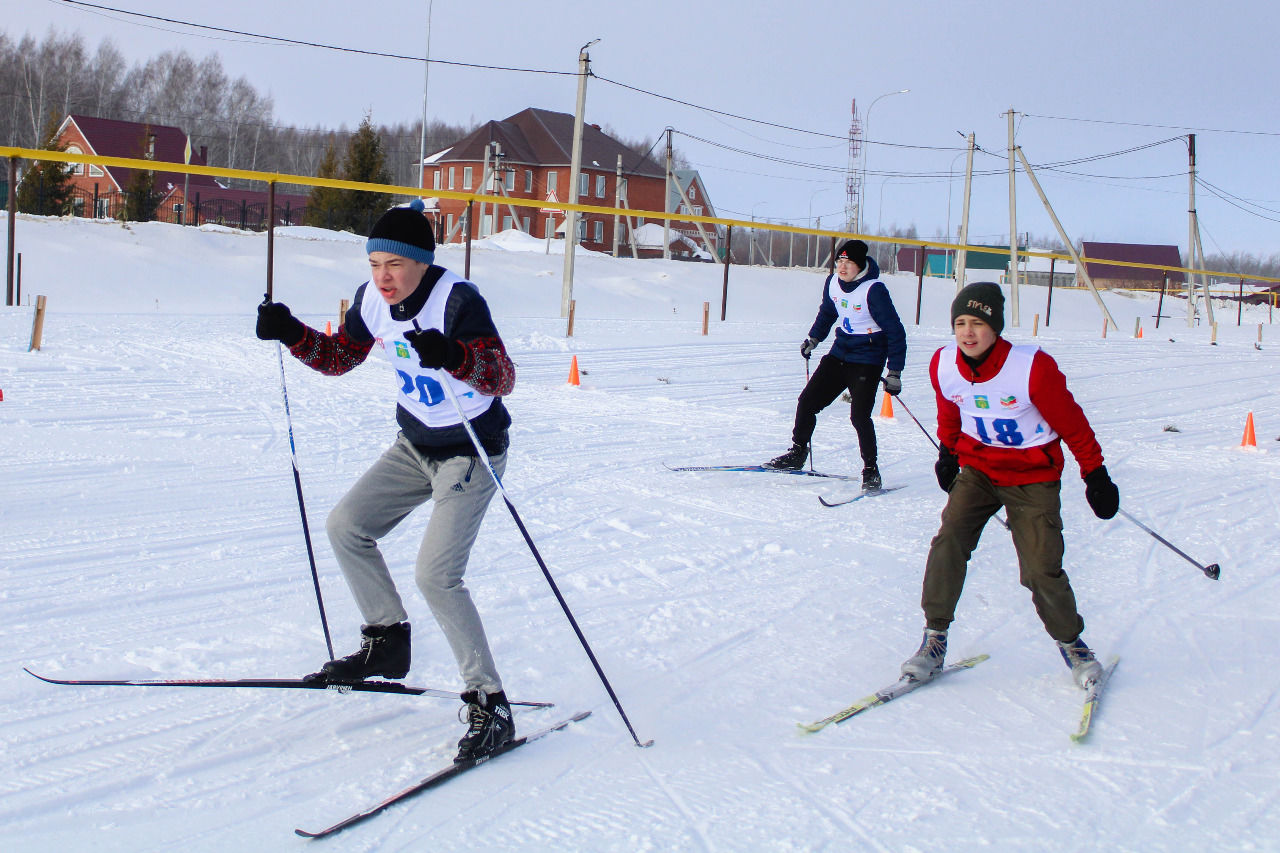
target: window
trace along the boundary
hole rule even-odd
[[[69,174],[76,175],[83,175],[85,172],[84,163],[70,163]],[[74,154],[83,154],[82,149],[75,145],[69,145],[66,149],[67,153]]]
[[[581,172],[580,177],[578,194],[580,198],[588,196],[589,190],[589,175]]]
[[[89,175],[92,177],[102,177],[104,174],[102,167],[95,165],[89,165]]]
[[[604,224],[602,220],[598,220],[593,223],[594,227],[594,241],[601,244],[604,240]]]
[[[691,201],[696,200],[697,196],[696,186],[691,183],[688,189],[688,197]]]
[[[515,190],[515,171],[512,169],[505,172],[505,179],[504,183],[505,189],[509,192]]]
[[[533,170],[525,170],[524,192],[533,192]]]
[[[442,188],[442,170],[439,169],[434,170],[433,184],[433,188],[438,190]]]
[[[502,221],[502,230],[506,231],[513,229],[513,218],[509,215],[504,215]]]
[[[456,167],[449,167],[448,178],[448,190],[455,190],[456,186]]]
[[[577,219],[577,236],[579,241],[582,242],[586,240],[586,226],[587,224],[585,219]]]
[[[79,217],[84,217],[85,201],[84,197],[77,196],[72,199],[72,207],[73,215]]]
[[[596,178],[596,183],[595,194],[597,198],[604,198],[606,193],[607,183],[607,176],[603,175],[598,175]]]
[[[694,215],[702,215],[703,211],[703,207],[700,205],[695,205],[692,211]]]
[[[554,192],[557,190],[558,182],[558,172],[553,170],[547,172],[547,182],[548,192]]]
[[[455,223],[455,214],[448,214],[446,224],[446,234],[451,235],[453,231]]]
[[[472,189],[473,167],[468,166],[463,168],[463,189]]]
[[[531,223],[530,217],[526,216],[521,218],[521,230],[526,233],[530,233]]]

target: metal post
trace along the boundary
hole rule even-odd
[[[731,263],[732,235],[732,231],[733,225],[728,225],[727,230],[726,250],[725,252],[722,291],[721,321],[726,320],[727,308],[727,301],[729,274],[729,268]]]
[[[7,203],[8,211],[8,235],[6,255],[7,259],[6,268],[6,306],[14,306],[14,275],[15,227],[16,220],[17,158],[9,157],[9,163]]]
[[[472,248],[472,222],[472,218],[474,199],[469,199],[466,210],[464,214],[465,222],[465,255],[464,278],[470,281],[471,252]],[[566,249],[570,248],[566,245]]]
[[[915,325],[920,325],[923,281],[925,262],[927,252],[926,248],[922,246],[919,250],[920,254],[918,269],[917,301],[916,306]]]
[[[268,217],[267,240],[267,289],[268,295],[272,293],[274,257],[274,228],[275,182],[271,180],[268,184],[267,211]],[[185,213],[185,199],[184,201],[184,215]]]
[[[1241,277],[1239,284],[1238,311],[1237,324],[1238,328],[1241,325],[1242,317],[1243,295],[1244,279]]]
[[[1166,289],[1168,284],[1169,276],[1167,271],[1165,271],[1162,280],[1161,288],[1159,297],[1156,318],[1155,327],[1158,331],[1160,321],[1162,314],[1162,307]]]
[[[1010,270],[1009,274],[1011,321],[1011,325],[1015,327],[1020,325],[1018,286],[1018,254],[1016,220],[1016,178],[1014,132],[1014,112],[1011,108],[1008,112],[1008,174],[1009,184],[1008,193],[1009,197],[1010,247]]]
[[[1051,258],[1048,289],[1048,294],[1046,306],[1045,321],[1046,329],[1050,324],[1050,319],[1053,289],[1054,285],[1054,273],[1056,258]]]

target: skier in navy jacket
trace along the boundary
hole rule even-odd
[[[862,240],[847,240],[837,254],[835,274],[827,276],[818,314],[800,350],[805,360],[836,325],[835,341],[810,378],[798,400],[790,450],[767,463],[770,468],[799,469],[806,461],[818,413],[831,404],[846,389],[851,395],[850,419],[857,433],[863,465],[862,484],[864,489],[879,489],[882,485],[877,463],[877,441],[871,414],[882,371],[887,394],[896,395],[902,390],[901,377],[906,355],[906,334],[885,284],[880,280],[877,262],[867,255],[868,247]]]

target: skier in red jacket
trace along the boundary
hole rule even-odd
[[[937,398],[940,451],[935,471],[940,487],[949,494],[940,529],[932,541],[923,582],[922,605],[927,621],[920,649],[901,666],[903,675],[920,681],[934,677],[942,668],[950,624],[963,588],[967,563],[988,520],[1003,506],[1020,564],[1020,583],[1027,588],[1046,630],[1056,642],[1077,684],[1083,688],[1099,677],[1102,668],[1080,636],[1084,627],[1068,577],[1062,568],[1063,544],[1060,496],[1064,440],[1078,463],[1086,486],[1086,499],[1097,517],[1111,519],[1119,509],[1119,491],[1110,478],[1094,433],[1053,358],[1035,346],[1014,346],[1002,337],[1004,298],[998,284],[977,282],[962,289],[950,308],[956,343],[942,348],[931,359],[930,374]]]

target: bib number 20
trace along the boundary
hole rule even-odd
[[[419,402],[428,406],[436,405],[445,399],[444,391],[441,385],[435,380],[427,376],[412,377],[405,372],[397,370],[397,374],[402,382],[401,392],[407,396],[411,395],[416,387],[419,397]]]
[[[975,417],[975,425],[979,438],[986,444],[999,443],[1006,446],[1015,447],[1023,443],[1025,437],[1017,430],[1018,425],[1016,420],[1003,418],[990,419],[990,426],[994,431],[994,437],[989,433],[987,419]]]

